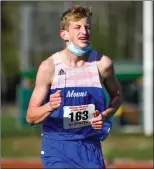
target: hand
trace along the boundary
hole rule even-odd
[[[103,115],[99,112],[97,111],[93,113],[94,117],[94,118],[91,119],[91,126],[95,129],[102,129],[104,120]]]
[[[51,107],[53,110],[58,108],[60,106],[61,102],[61,98],[62,94],[61,95],[61,90],[57,90],[55,93],[50,95],[50,98],[49,103]]]

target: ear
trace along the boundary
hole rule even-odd
[[[61,30],[60,32],[60,36],[63,40],[68,41],[69,39],[69,38],[68,34],[66,30]]]

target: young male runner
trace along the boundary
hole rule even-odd
[[[64,12],[61,18],[61,27],[60,36],[66,43],[66,48],[54,54],[41,63],[40,67],[39,67],[36,79],[36,85],[31,98],[27,112],[27,121],[32,124],[43,123],[42,144],[42,149],[41,154],[43,166],[45,168],[105,168],[104,160],[101,148],[100,141],[103,141],[107,136],[111,128],[111,123],[109,119],[117,110],[121,103],[121,98],[119,86],[115,76],[113,64],[110,58],[96,51],[91,49],[90,44],[91,20],[92,15],[88,8],[83,7],[79,5],[76,5]],[[109,107],[106,106],[106,101],[102,86],[106,88],[111,97],[111,101]]]

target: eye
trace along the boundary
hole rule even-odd
[[[80,27],[76,27],[73,29],[80,29]]]

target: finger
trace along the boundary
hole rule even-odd
[[[61,96],[62,95],[58,94],[54,93],[56,94],[52,94],[50,95],[50,99],[51,99],[59,97],[61,98]]]
[[[94,128],[102,127],[102,124],[92,124],[91,126]]]
[[[94,125],[102,125],[103,123],[102,119],[101,121],[98,121],[90,124]]]
[[[99,115],[99,111],[97,110],[94,112],[93,113],[94,117],[97,117]]]
[[[53,105],[51,106],[56,105],[61,103],[61,100],[56,100],[58,101],[50,101],[50,104]]]
[[[54,93],[57,95],[63,96],[62,95],[62,91],[60,90],[58,90]]]
[[[92,128],[95,129],[102,129],[102,125],[92,125]]]
[[[100,114],[99,116],[91,119],[91,123],[94,123],[99,121],[103,119],[102,118]]]
[[[62,90],[58,90],[54,93],[60,93],[61,91]]]
[[[58,92],[54,94],[54,97],[61,97],[62,96],[60,92]]]
[[[51,103],[52,102],[57,101],[61,101],[62,100],[61,97],[52,97],[54,98],[50,98]]]
[[[60,105],[61,104],[56,104],[52,106],[53,109],[57,109]]]

